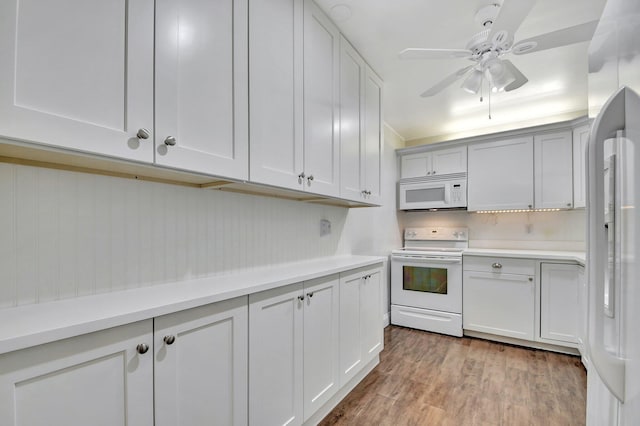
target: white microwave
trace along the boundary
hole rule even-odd
[[[466,176],[447,177],[443,175],[438,177],[407,181],[400,181],[398,194],[399,198],[399,210],[464,209],[467,207],[467,185]]]

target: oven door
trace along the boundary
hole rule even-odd
[[[392,258],[391,285],[391,304],[412,307],[462,314],[462,258],[422,257],[405,257],[395,254]]]

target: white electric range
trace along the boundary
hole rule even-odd
[[[404,248],[392,251],[391,259],[391,323],[398,325],[456,336],[462,336],[462,254],[464,249],[468,247],[468,228],[431,227],[429,228],[406,228],[404,234]]]

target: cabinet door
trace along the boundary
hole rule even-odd
[[[305,190],[315,193],[331,196],[338,196],[340,191],[339,171],[340,159],[340,141],[336,127],[339,119],[338,110],[339,88],[339,56],[340,42],[338,29],[312,0],[305,0],[304,41],[304,171],[306,175]]]
[[[363,177],[361,172],[364,149],[361,143],[362,127],[362,96],[364,69],[364,62],[346,39],[341,38],[340,75],[340,130],[341,168],[341,190],[340,197],[362,202],[364,186]]]
[[[499,274],[465,271],[463,278],[463,329],[528,340],[534,340],[534,332],[535,283],[532,276],[509,274]]]
[[[156,132],[155,136],[157,164],[183,169],[245,180],[248,178],[247,93],[247,0],[157,0],[156,5],[156,93]],[[175,144],[168,146],[165,142],[168,137],[175,137]]]
[[[135,348],[140,344],[153,345],[152,330],[152,319],[34,347],[0,356],[0,410],[3,425],[47,426],[52,425],[79,426],[94,425],[98,426],[153,425],[153,349],[141,354]]]
[[[302,127],[303,121],[302,80],[303,0],[252,0],[249,5],[249,36],[250,154],[250,181],[302,190],[304,181],[297,176],[303,172],[303,140]]]
[[[432,163],[431,174],[436,175],[467,172],[467,146],[443,150],[439,150],[431,152]]]
[[[364,156],[363,167],[366,196],[367,201],[374,204],[379,204],[381,201],[381,167],[382,145],[382,82],[369,67],[366,67],[366,73],[364,93],[364,148],[365,152]]]
[[[571,264],[561,264],[541,263],[541,321],[540,325],[541,337],[562,342],[577,343],[579,306],[578,302],[580,289],[578,277],[578,266]]]
[[[339,279],[338,275],[334,275],[307,282],[304,286],[304,390],[304,417],[305,421],[334,395],[339,387],[339,293]]]
[[[364,279],[362,273],[358,272],[357,273],[345,274],[341,275],[340,282],[340,362],[340,386],[342,387],[352,379],[364,366],[362,347],[361,343],[362,339],[361,314],[360,312],[361,308],[360,298],[361,284]]]
[[[590,132],[590,127],[586,125],[573,130],[573,197],[574,201],[573,206],[575,208],[584,208],[586,205],[586,150]]]
[[[402,155],[401,160],[401,179],[430,176],[431,172],[431,153],[417,153],[415,154]]]
[[[340,386],[344,386],[370,361],[381,351],[383,346],[382,309],[381,303],[382,281],[382,269],[376,268],[368,270],[359,270],[341,275],[340,280]]]
[[[501,141],[475,144],[468,147],[468,211],[489,210],[527,209],[533,208],[533,139],[531,136]]]
[[[194,425],[210,423],[214,418],[216,424],[233,425],[246,425],[248,409],[247,395],[248,391],[247,363],[248,349],[248,317],[247,296],[233,299],[156,318],[154,323],[155,375],[155,425]]]
[[[153,129],[153,44],[154,4],[152,0],[129,1],[123,0],[88,0],[80,2],[68,0],[35,1],[3,0],[0,4],[0,79],[0,136],[145,162],[153,162],[152,140],[137,140],[136,135],[140,128]]]
[[[302,283],[249,295],[249,425],[302,425],[303,409],[303,300]]]
[[[372,360],[382,349],[383,343],[383,327],[381,297],[382,287],[382,269],[376,269],[367,273],[361,283],[360,305],[361,343],[363,358],[365,364]]]
[[[536,135],[534,139],[534,146],[535,190],[534,205],[536,209],[547,208],[571,208],[573,204],[573,184],[572,161],[572,135],[570,131],[550,134]]]

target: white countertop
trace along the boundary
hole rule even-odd
[[[368,256],[337,256],[256,269],[248,272],[209,277],[122,291],[4,309],[0,310],[0,354],[155,317],[207,304],[229,299],[362,267],[369,266],[386,261],[386,257]]]
[[[494,257],[495,256],[515,258],[527,258],[545,260],[565,260],[574,261],[584,266],[586,261],[586,252],[568,251],[534,250],[518,249],[499,249],[477,248],[469,248],[464,250],[463,255],[468,255]]]

